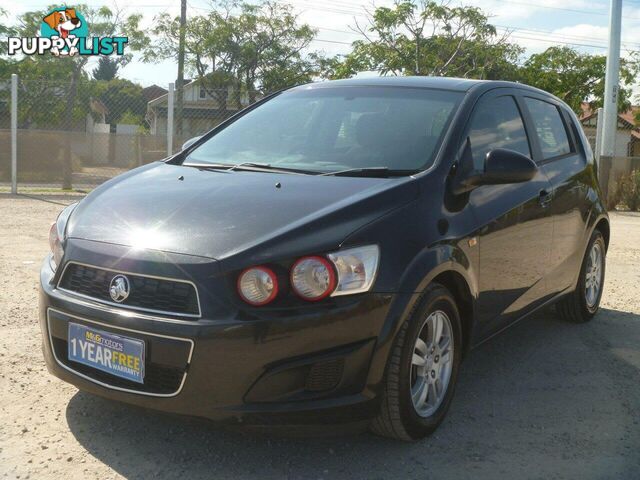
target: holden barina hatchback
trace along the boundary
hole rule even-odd
[[[140,406],[234,423],[302,425],[345,422],[368,423],[376,433],[407,440],[419,439],[437,428],[450,406],[462,360],[470,349],[543,306],[555,302],[559,316],[573,322],[587,322],[597,312],[603,288],[609,228],[592,152],[573,112],[558,98],[521,84],[441,78],[411,77],[345,80],[296,87],[265,98],[185,146],[173,157],[132,170],[99,186],[80,202],[64,209],[50,231],[51,252],[41,270],[40,321],[49,372],[85,391]]]

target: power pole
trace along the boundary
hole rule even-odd
[[[184,73],[185,41],[186,31],[186,16],[187,0],[181,0],[180,26],[179,33],[178,64],[178,74],[176,82],[176,113],[175,117],[176,125],[176,135],[181,137],[183,132],[183,107]],[[182,142],[186,140],[181,138]]]
[[[609,38],[608,52],[606,62],[603,121],[600,163],[601,168],[600,181],[605,197],[608,195],[608,186],[610,173],[615,154],[615,139],[617,127],[617,106],[619,87],[620,54],[621,32],[622,0],[611,0],[610,13]]]

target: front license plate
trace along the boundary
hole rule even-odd
[[[144,341],[130,338],[91,328],[79,324],[69,323],[68,328],[68,359],[83,364],[125,379],[139,383],[143,383],[144,375]]]

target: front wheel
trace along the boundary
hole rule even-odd
[[[589,242],[585,256],[582,263],[576,290],[559,301],[556,306],[556,310],[563,319],[576,323],[583,323],[589,321],[597,313],[602,295],[604,283],[606,262],[606,244],[600,231],[595,230]]]
[[[458,310],[454,298],[446,288],[438,284],[432,284],[427,289],[420,304],[411,317],[402,326],[398,334],[387,365],[383,397],[380,412],[371,425],[373,432],[385,436],[408,441],[417,440],[433,432],[444,418],[452,400],[462,355],[462,344],[461,323]]]

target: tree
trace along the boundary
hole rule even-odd
[[[322,63],[324,67],[331,69],[323,75],[330,78],[342,78],[351,76],[359,71],[374,70],[382,74],[403,75],[458,76],[492,79],[497,78],[513,78],[517,72],[516,63],[523,51],[521,47],[508,42],[508,35],[499,36],[495,27],[488,22],[488,17],[477,7],[455,7],[429,0],[413,1],[398,1],[391,7],[380,7],[368,15],[366,25],[356,24],[355,30],[364,38],[353,43],[353,51],[344,58]]]
[[[108,81],[115,79],[117,75],[119,68],[119,64],[117,60],[115,60],[108,56],[101,56],[98,61],[98,66],[92,71],[92,75],[95,80],[99,80]]]
[[[77,5],[75,10],[80,11],[91,27],[91,33],[95,36],[101,37],[110,36],[124,36],[128,37],[127,49],[136,51],[145,48],[150,40],[139,26],[142,16],[138,14],[125,16],[120,10],[113,11],[107,7],[102,7],[98,9],[91,8],[86,5]],[[68,73],[57,78],[69,79],[64,87],[64,108],[63,117],[67,122],[66,129],[71,129],[73,125],[71,121],[78,102],[81,81],[86,75],[85,68],[90,58],[89,56],[80,56],[53,58],[49,55],[25,58],[37,68],[41,66],[41,62],[47,62],[47,66],[52,66],[55,61],[58,65],[54,68],[66,68]],[[51,9],[27,12],[20,16],[17,32],[19,36],[34,37],[39,33],[41,20]],[[63,188],[70,189],[72,176],[72,161],[70,143],[65,148],[65,158],[63,162]],[[132,59],[133,54],[129,53],[121,56],[116,60],[120,66],[124,65]],[[61,86],[57,85],[56,95],[61,96]]]
[[[0,7],[0,55],[4,56],[7,52],[8,45],[7,38],[10,37],[15,36],[15,28],[11,26],[4,23],[4,19],[8,16],[8,12],[4,8]],[[6,59],[0,59],[3,63]]]
[[[301,55],[303,49],[307,48],[317,32],[307,25],[298,25],[298,18],[293,14],[291,6],[268,2],[260,5],[243,4],[239,15],[231,18],[231,29],[240,48],[239,55],[238,75],[243,81],[251,102],[255,101],[255,93],[259,88],[263,93],[310,81],[313,73],[313,65]]]
[[[606,55],[593,55],[579,52],[572,48],[565,47],[552,47],[541,53],[531,55],[520,70],[519,76],[522,82],[540,88],[557,96],[566,102],[575,112],[580,113],[582,102],[588,101],[592,109],[602,106],[604,93],[604,83],[606,67]],[[621,67],[620,72],[621,86],[618,96],[618,111],[626,111],[630,108],[631,86],[634,82],[638,73],[639,65],[637,59],[632,57],[631,59],[621,59]]]
[[[107,109],[106,123],[113,124],[120,122],[125,115],[129,124],[134,118],[136,123],[142,125],[146,111],[147,101],[143,94],[141,86],[125,79],[114,79],[107,82],[100,82],[96,88],[94,93]]]
[[[194,74],[210,96],[217,99],[221,105],[226,105],[228,91],[227,87],[232,86],[238,104],[242,92],[247,93],[251,101],[255,100],[257,94],[311,80],[316,70],[312,58],[303,54],[316,34],[308,25],[300,25],[291,6],[269,1],[256,4],[223,0],[214,4],[210,12],[190,18],[185,30],[185,64],[190,73]],[[180,30],[179,19],[165,14],[155,18],[155,27],[151,32],[158,38],[145,53],[145,61],[153,61],[158,58],[177,58]]]

